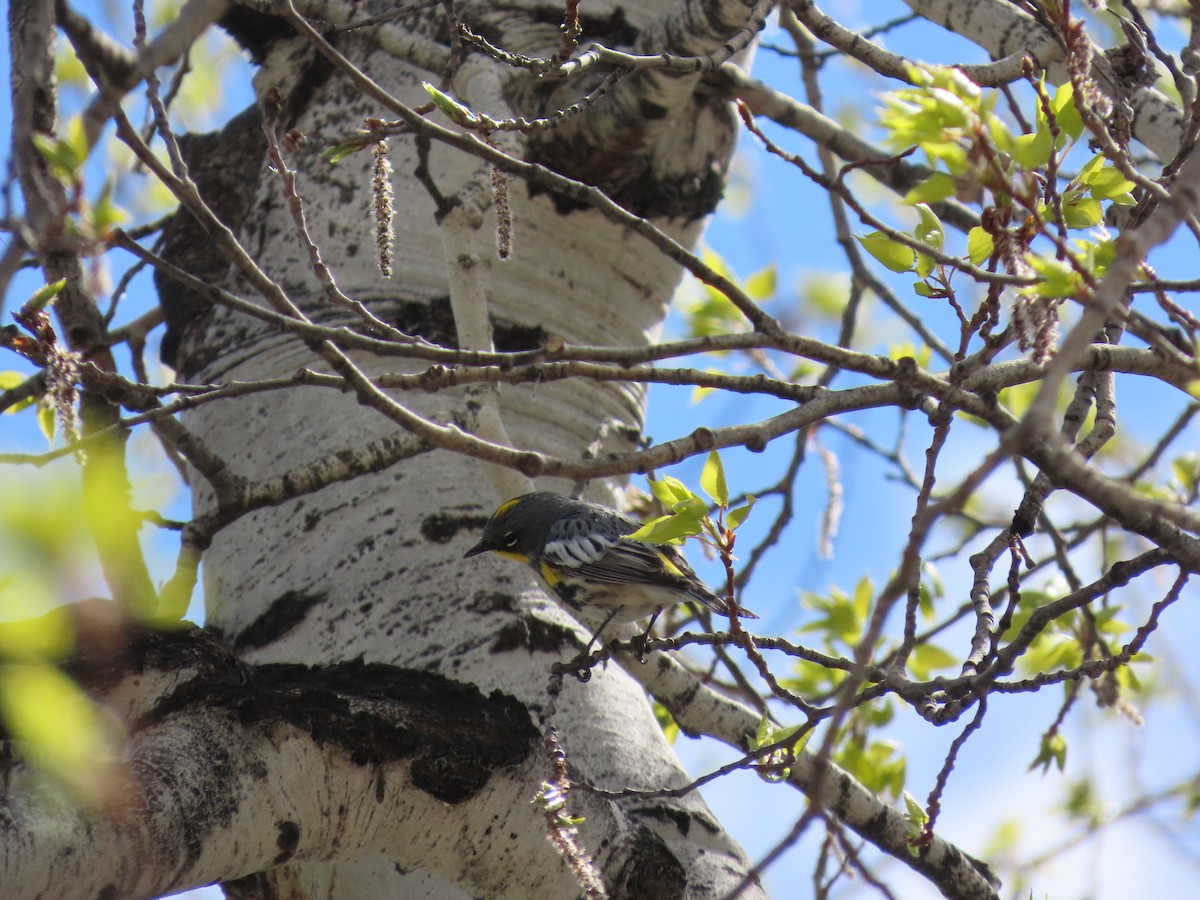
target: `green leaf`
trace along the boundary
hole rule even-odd
[[[75,633],[67,608],[62,606],[45,609],[53,600],[52,589],[38,578],[39,573],[26,570],[0,581],[0,606],[4,611],[5,618],[0,621],[0,658],[8,662],[40,663],[69,655],[75,647]],[[46,565],[50,560],[42,559],[36,565]],[[27,550],[30,542],[21,541]]]
[[[1131,666],[1125,666],[1120,668],[1116,672],[1118,682],[1122,688],[1138,692],[1142,691],[1143,687],[1136,675]],[[1142,655],[1138,654],[1131,662],[1142,662]]]
[[[927,278],[932,274],[935,264],[933,257],[923,253],[917,253],[914,271],[921,278]]]
[[[799,294],[806,312],[833,319],[840,319],[844,311],[850,290],[849,278],[842,273],[809,273],[801,277],[799,288]]]
[[[752,299],[759,302],[765,301],[773,296],[777,288],[777,270],[775,264],[771,264],[750,275],[744,282],[744,292]]]
[[[952,175],[960,177],[966,173],[968,162],[968,152],[959,142],[949,141],[941,141],[925,142],[921,145],[930,161],[935,163],[941,162]]]
[[[772,728],[770,720],[764,711],[759,723],[755,738],[751,739],[749,746],[750,751],[756,750],[768,743],[768,737]]]
[[[47,284],[38,289],[24,305],[24,309],[30,312],[39,311],[47,307],[65,286],[67,279],[63,278],[55,282]]]
[[[670,476],[664,476],[658,480],[648,480],[648,487],[657,500],[669,509],[674,510],[679,504],[692,499],[698,499],[682,482]]]
[[[864,575],[855,587],[852,601],[856,615],[860,621],[865,620],[869,610],[874,591],[873,582],[869,576]]]
[[[1030,618],[1035,610],[1051,601],[1051,597],[1045,592],[1022,590],[1019,604],[1012,618],[1011,625],[1002,636],[1002,640],[1007,641],[1013,639]]]
[[[807,728],[804,723],[784,728],[776,728],[763,717],[767,727],[763,729],[760,722],[759,736],[761,740],[750,749],[757,749],[765,745],[777,743],[788,740]],[[792,746],[793,751],[797,751],[803,748],[811,736],[812,730],[808,729],[800,740]]]
[[[814,379],[818,373],[819,367],[811,361],[801,360],[795,366],[787,376],[787,380],[798,384],[805,382],[806,379]]]
[[[908,272],[914,268],[915,254],[913,250],[907,246],[891,239],[881,232],[876,231],[866,235],[856,235],[856,238],[869,254],[888,269],[895,272]]]
[[[944,246],[944,227],[937,216],[928,205],[921,203],[915,207],[919,216],[919,222],[913,233],[914,237],[920,242],[937,250],[942,250]]]
[[[1064,218],[1069,228],[1089,228],[1099,223],[1103,217],[1103,210],[1098,200],[1082,195],[1077,192],[1069,191],[1063,197],[1062,205]]]
[[[1082,240],[1077,238],[1070,241],[1076,250],[1074,261],[1079,268],[1090,273],[1097,280],[1102,279],[1115,256],[1115,244],[1113,239],[1098,241]]]
[[[939,202],[955,194],[955,184],[952,177],[944,173],[936,173],[907,192],[904,198],[905,202],[910,204]]]
[[[924,643],[917,646],[909,660],[909,669],[918,680],[928,680],[935,671],[954,668],[961,661],[945,649],[932,644]]]
[[[707,336],[746,329],[747,325],[743,315],[724,293],[708,284],[700,283],[699,296],[684,304],[690,336]],[[717,273],[735,282],[738,280],[736,274],[721,257],[709,248],[704,248],[701,252],[702,261]]]
[[[1070,668],[1080,664],[1082,660],[1082,652],[1078,641],[1075,637],[1055,632],[1045,632],[1037,637],[1021,659],[1021,668],[1031,673],[1038,673],[1052,671],[1058,668]]]
[[[32,137],[35,148],[45,161],[56,170],[64,170],[68,172],[73,172],[79,162],[71,154],[69,146],[53,137],[42,133],[34,133]]]
[[[725,522],[727,527],[731,530],[735,530],[739,527],[749,514],[756,502],[756,497],[752,495],[748,495],[746,505],[737,508],[731,511],[726,515]]]
[[[129,214],[113,200],[113,182],[110,177],[106,181],[99,197],[91,210],[90,223],[96,235],[102,238],[107,238],[113,227],[129,220]]]
[[[655,700],[653,703],[653,712],[658,723],[668,744],[673,745],[682,731],[678,724],[670,712],[665,706]]]
[[[920,242],[937,250],[942,250],[944,245],[944,229],[939,219],[926,204],[921,203],[916,206],[919,217],[919,221],[912,235]],[[933,271],[936,263],[932,257],[919,252],[916,257],[916,273],[922,278],[928,278]]]
[[[1195,453],[1187,453],[1172,460],[1171,465],[1173,473],[1180,484],[1188,493],[1194,492],[1200,472],[1200,456]]]
[[[922,598],[922,606],[928,606],[926,611],[932,615],[932,603],[934,599],[939,599],[946,596],[944,582],[936,566],[931,562],[925,562],[922,567],[922,578],[921,585],[922,591],[928,591],[928,598]]]
[[[628,539],[647,543],[660,544],[676,542],[702,532],[703,526],[700,518],[688,512],[681,512],[653,519],[627,536]]]
[[[1059,771],[1064,771],[1067,748],[1067,743],[1061,734],[1056,733],[1051,737],[1043,737],[1038,754],[1029,767],[1029,772],[1040,767],[1044,775],[1048,771],[1050,764],[1054,763]]]
[[[56,45],[55,66],[55,77],[60,86],[67,87],[73,87],[83,91],[92,91],[92,84],[84,66],[75,53],[68,45],[64,47],[65,42],[61,42]]]
[[[1063,808],[1069,816],[1080,821],[1096,825],[1100,822],[1103,814],[1099,797],[1095,786],[1090,779],[1085,777],[1070,783],[1067,787],[1066,797],[1063,803]]]
[[[911,341],[904,341],[899,343],[888,345],[888,355],[891,360],[898,360],[911,357],[920,368],[928,368],[932,357],[932,349],[927,346],[916,347]]]
[[[0,391],[7,391],[21,386],[30,376],[14,371],[2,371],[0,375]],[[4,414],[14,414],[27,408],[37,402],[37,398],[31,396],[23,399],[13,404],[4,410]]]
[[[810,618],[799,630],[803,633],[822,633],[826,640],[839,640],[848,645],[853,643],[861,634],[861,620],[843,594],[839,596],[835,595],[829,598],[818,598],[815,607],[822,615],[818,618]],[[810,603],[813,595],[809,595]]]
[[[710,247],[704,246],[701,251],[701,259],[704,264],[719,274],[731,280],[736,280],[736,274],[726,260],[716,251]]]
[[[69,145],[71,152],[81,165],[87,158],[89,150],[85,128],[82,115],[75,115],[68,120],[65,135],[63,141]]]
[[[798,629],[802,633],[819,633],[830,646],[837,642],[852,645],[858,640],[863,631],[873,589],[870,579],[865,576],[859,583],[852,598],[839,588],[831,588],[827,596],[805,591],[802,596],[802,603],[816,612],[817,616],[806,616],[806,622]]]
[[[755,764],[755,768],[760,776],[769,782],[776,783],[786,780],[790,774],[790,768],[785,765],[791,757],[788,751],[796,754],[806,745],[812,733],[811,728],[804,724],[777,729],[764,714],[760,721],[756,736],[748,742],[750,751],[756,751],[766,746],[788,741],[799,734],[795,742],[770,752]]]
[[[1117,168],[1107,163],[1106,157],[1101,153],[1093,157],[1080,171],[1078,181],[1089,188],[1092,196],[1098,199],[1113,199],[1128,195],[1136,185],[1127,179]]]
[[[1081,290],[1081,277],[1068,262],[1042,257],[1031,253],[1026,255],[1026,260],[1042,281],[1031,290],[1038,296],[1051,298],[1076,296]]]
[[[470,109],[457,101],[427,82],[422,82],[422,86],[430,96],[436,107],[457,124],[472,127],[478,125],[479,119]]]
[[[928,816],[924,808],[906,790],[903,795],[906,811],[906,823],[907,851],[911,856],[916,857],[921,853],[921,845],[928,823]]]
[[[693,517],[701,521],[708,518],[708,504],[698,496],[693,495],[688,499],[677,503],[674,509],[675,514],[685,514]]]
[[[987,130],[989,136],[998,149],[1010,155],[1015,139],[1007,124],[997,116],[989,115],[987,119]]]
[[[851,740],[836,757],[837,762],[858,779],[865,787],[876,793],[887,792],[898,798],[903,790],[906,771],[905,759],[897,754],[899,745],[892,741],[874,741],[865,747]]]
[[[724,507],[728,505],[728,490],[722,463],[716,450],[711,450],[701,473],[701,486],[705,491],[719,506]]]
[[[1122,180],[1110,186],[1102,185],[1092,188],[1092,196],[1099,200],[1108,200],[1118,206],[1135,206],[1139,202],[1133,195],[1133,181]]]
[[[1077,140],[1083,132],[1084,124],[1074,101],[1073,92],[1073,85],[1068,81],[1060,85],[1056,92],[1051,105],[1060,128],[1069,138]]]
[[[972,264],[977,265],[989,260],[995,250],[993,236],[980,226],[975,226],[968,232],[967,245],[968,254]]]
[[[903,797],[906,809],[906,815],[910,821],[923,827],[928,821],[928,816],[925,810],[920,804],[912,795],[905,791]]]
[[[780,679],[780,683],[787,689],[806,696],[832,693],[845,678],[845,674],[838,670],[830,670],[817,664],[802,660],[798,660],[793,663],[794,677]]]
[[[0,709],[6,726],[17,739],[25,743],[29,756],[41,770],[64,781],[86,803],[101,803],[105,793],[112,789],[104,763],[112,759],[112,753],[101,718],[92,702],[72,680],[52,664],[19,664],[0,668]]]
[[[81,116],[76,116],[68,121],[65,134],[60,138],[38,133],[33,134],[33,142],[38,152],[50,167],[55,178],[65,185],[74,185],[80,181],[80,170],[88,154],[87,140]]]
[[[55,411],[52,405],[43,402],[38,405],[36,417],[40,429],[46,438],[48,442],[52,445],[55,431]]]
[[[1041,126],[1035,133],[1021,135],[1016,138],[1012,151],[1013,158],[1023,167],[1030,170],[1039,170],[1045,168],[1049,161],[1053,146],[1053,139],[1048,126]]]
[[[336,145],[324,151],[321,155],[322,159],[331,165],[335,164],[345,157],[362,149],[361,144],[350,142]]]
[[[1018,817],[1013,817],[1001,821],[995,828],[988,842],[984,847],[981,857],[985,859],[997,856],[1012,857],[1017,850],[1025,833],[1024,823]]]
[[[1106,158],[1103,153],[1096,153],[1088,162],[1084,164],[1080,170],[1078,178],[1080,183],[1089,185],[1093,183],[1103,169],[1104,163]]]

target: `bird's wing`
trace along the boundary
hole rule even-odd
[[[597,562],[626,534],[639,527],[637,522],[606,510],[582,510],[564,516],[551,527],[543,553],[544,557],[553,565],[574,569]]]
[[[588,580],[601,583],[650,585],[678,592],[710,605],[720,604],[696,576],[686,561],[672,546],[660,547],[623,538],[641,525],[635,521],[615,513],[600,515],[594,511],[589,514],[569,515],[559,520],[550,530],[543,557],[553,565],[573,570]]]
[[[551,528],[543,555],[550,564],[577,572],[583,578],[597,583],[647,585],[662,588],[690,598],[723,615],[727,615],[726,603],[703,583],[680,552],[671,545],[658,546],[623,538],[641,526],[637,521],[605,508],[594,508],[590,511],[566,515]],[[739,607],[744,618],[757,618],[754,614]]]

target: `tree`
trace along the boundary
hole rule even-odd
[[[40,398],[67,440],[49,453],[5,455],[8,464],[78,463],[84,500],[81,517],[40,498],[47,526],[14,514],[9,527],[42,559],[75,552],[62,537],[69,519],[86,523],[110,594],[6,626],[0,700],[18,750],[5,762],[4,882],[32,895],[146,897],[220,880],[228,896],[759,896],[762,868],[818,828],[811,879],[822,896],[853,875],[886,894],[880,860],[896,860],[947,897],[991,897],[1026,876],[1021,864],[972,857],[938,822],[965,749],[982,738],[995,697],[1062,695],[1057,716],[1013,749],[1043,769],[1066,766],[1065,723],[1085,699],[1135,717],[1136,664],[1199,564],[1196,457],[1181,450],[1196,410],[1196,317],[1172,295],[1198,285],[1157,275],[1167,239],[1197,237],[1193,47],[1168,40],[1183,6],[1102,14],[1063,2],[907,2],[911,15],[854,32],[803,0],[779,10],[780,39],[759,52],[795,57],[804,101],[747,74],[745,62],[774,2],[531,5],[415,4],[369,12],[339,0],[281,0],[267,7],[192,0],[151,37],[139,3],[129,45],[104,36],[96,17],[63,3],[11,5],[13,165],[23,204],[9,213],[3,284],[29,258],[45,286],[17,308],[4,344],[31,372],[5,382],[4,409]],[[532,573],[503,560],[461,560],[495,505],[535,485],[628,507],[654,520],[647,537],[711,549],[728,595],[755,609],[760,563],[794,548],[794,519],[818,517],[829,541],[838,526],[838,434],[902,485],[912,520],[897,541],[869,527],[858,538],[888,555],[886,582],[810,593],[803,630],[773,635],[672,608],[649,641],[582,622],[547,596]],[[819,283],[786,303],[769,269],[746,279],[696,241],[725,188],[739,118],[751,140],[821,190],[849,280],[842,292]],[[776,814],[788,835],[756,865],[706,807],[666,736],[679,731],[720,741],[782,794]],[[199,35],[219,22],[256,59],[255,104],[212,134],[184,134],[171,120]],[[189,481],[192,502],[170,578],[157,585],[138,542],[145,515],[131,503],[127,435],[147,425]],[[96,191],[87,164],[109,125],[147,178],[169,190],[179,212],[144,227],[118,227],[120,184]],[[645,434],[646,387],[658,383],[782,401],[768,415],[722,424],[698,405],[687,428],[658,443]],[[905,796],[904,756],[886,741],[896,718],[954,730],[923,801]],[[93,271],[130,257],[153,271],[159,304],[137,318],[104,314]],[[823,115],[831,70],[886,89],[871,140]],[[957,33],[991,61],[939,68],[886,49],[909,31]],[[97,88],[77,117],[64,117],[53,89],[56,53],[68,46]],[[1153,425],[1124,433],[1115,413],[1117,383],[1167,396]],[[658,337],[681,272],[701,284],[679,340]],[[25,560],[7,590],[13,609],[39,611],[37,567]],[[824,510],[797,501],[813,447],[829,489]],[[165,323],[160,354],[176,375],[158,380],[143,356],[147,335]],[[734,447],[784,460],[777,475],[730,463]],[[180,625],[203,564],[204,630]],[[1147,610],[1116,592],[1167,575]],[[1187,803],[1195,772],[1147,804]],[[120,103],[141,93],[153,128],[140,128]],[[698,484],[671,477],[671,465],[704,458]],[[870,328],[882,308],[904,333],[884,341]],[[901,427],[864,418],[865,410],[899,410]],[[1081,780],[1073,811],[1085,818],[1093,785]],[[627,477],[648,473],[650,493],[622,488]],[[127,372],[111,349],[132,350]]]

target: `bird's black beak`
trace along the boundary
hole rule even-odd
[[[486,551],[490,548],[485,545],[486,544],[482,541],[473,547],[464,554],[463,558],[470,558]]]

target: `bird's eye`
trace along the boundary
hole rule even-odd
[[[503,547],[512,547],[516,545],[518,541],[518,535],[514,532],[508,532],[502,537],[500,542]]]

